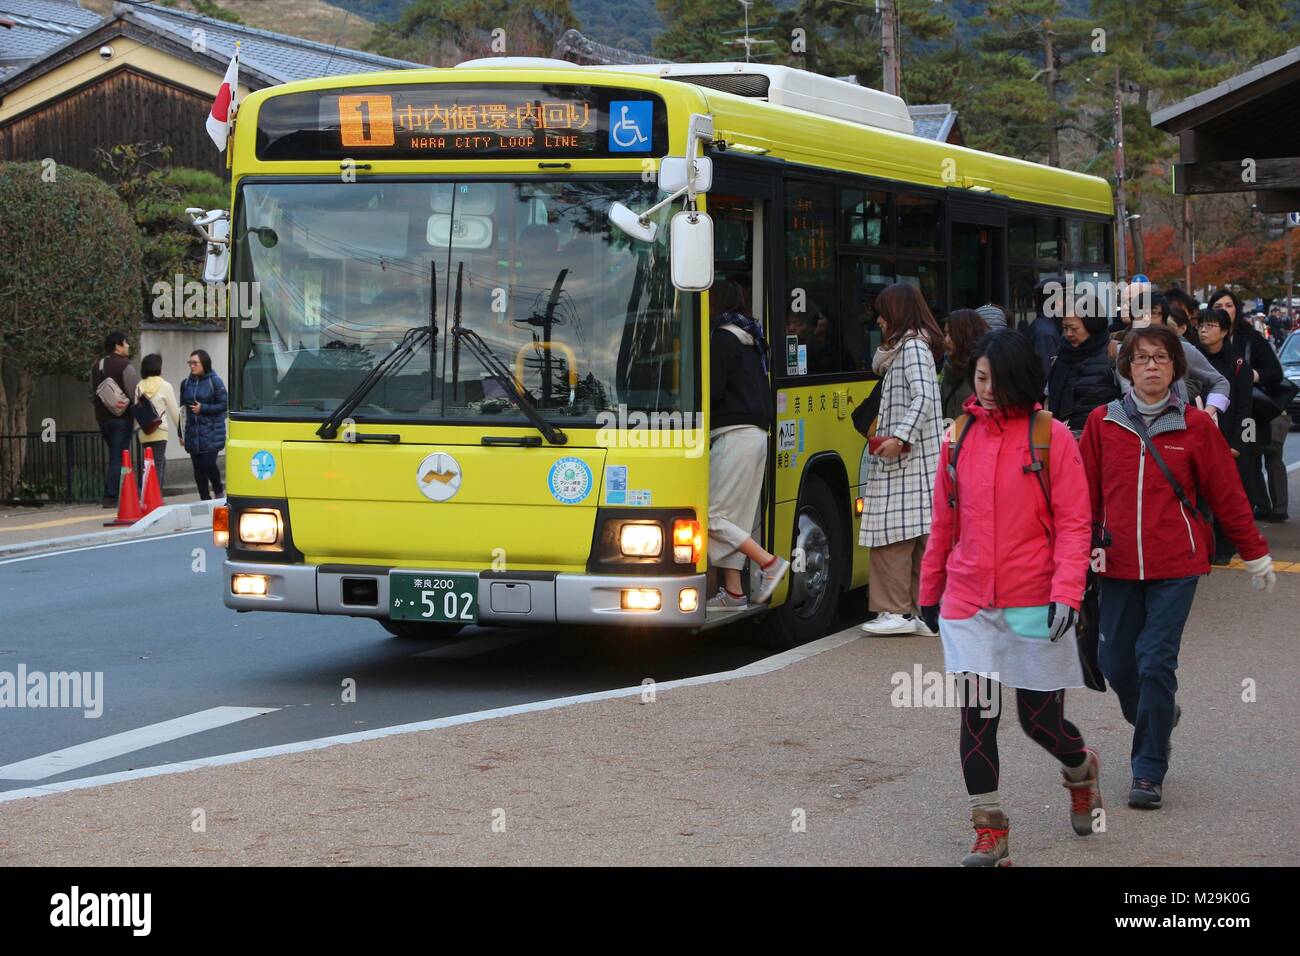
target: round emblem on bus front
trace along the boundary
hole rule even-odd
[[[548,482],[551,493],[560,503],[571,504],[582,502],[588,495],[593,484],[591,468],[579,458],[565,457],[557,460],[549,471]]]
[[[426,456],[421,462],[417,471],[417,483],[422,494],[427,498],[434,501],[444,501],[453,497],[461,487],[462,479],[461,466],[453,457],[445,453],[437,452]]]

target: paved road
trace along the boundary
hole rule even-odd
[[[603,634],[590,631],[474,629],[451,641],[417,642],[394,639],[371,620],[284,614],[239,614],[221,605],[221,554],[205,532],[0,564],[0,604],[4,609],[0,641],[0,672],[103,671],[105,704],[97,720],[68,709],[0,709],[0,768],[61,749],[220,707],[277,708],[268,713],[37,779],[0,779],[0,791],[583,693],[733,669],[772,653],[747,643],[742,634]],[[342,683],[355,680],[356,702],[344,705]],[[207,571],[193,570],[201,554]]]

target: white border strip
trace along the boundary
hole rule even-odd
[[[224,766],[269,757],[322,749],[341,744],[354,743],[420,731],[440,729],[522,714],[546,711],[580,704],[641,695],[647,687],[641,685],[516,705],[257,749],[55,783],[0,793],[0,803],[103,786],[114,783],[185,772],[206,767]],[[791,664],[850,643],[862,636],[856,625],[841,632],[755,662],[734,670],[654,684],[654,692],[762,675],[779,670]]]
[[[211,528],[188,531],[170,532],[144,537],[137,537],[107,543],[65,548],[10,558],[0,558],[0,566],[15,563],[76,553],[139,543],[153,542],[176,537],[200,534],[206,534],[211,535]]]

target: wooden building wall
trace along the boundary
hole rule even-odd
[[[134,142],[160,142],[173,146],[172,164],[209,170],[219,175],[224,175],[224,158],[207,135],[204,124],[211,108],[211,98],[180,88],[127,67],[95,79],[0,126],[0,160],[37,161],[50,156],[58,162],[92,172],[99,172],[93,149]]]

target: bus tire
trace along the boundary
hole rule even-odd
[[[414,640],[438,640],[454,636],[463,629],[464,625],[460,624],[413,621],[397,621],[386,619],[378,619],[381,626],[392,635],[397,638]]]
[[[804,571],[796,571],[792,565],[785,601],[765,617],[762,633],[765,645],[781,651],[824,637],[835,621],[848,560],[844,528],[846,518],[825,482],[811,475],[805,481],[796,512],[794,538],[791,550],[803,548]]]

